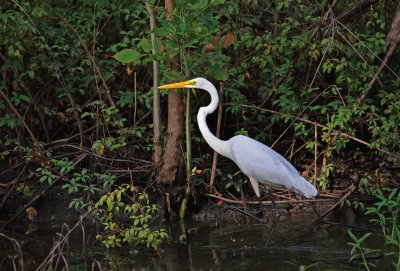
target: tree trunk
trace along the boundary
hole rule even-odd
[[[183,170],[184,166],[183,154],[184,150],[182,139],[183,139],[183,127],[184,119],[183,117],[184,107],[182,99],[182,96],[180,92],[171,91],[168,95],[168,116],[167,139],[167,143],[163,158],[163,165],[160,173],[161,177],[161,181],[167,184],[172,184],[177,177],[182,177]]]
[[[163,158],[163,164],[160,173],[160,181],[166,184],[172,184],[177,179],[181,179],[184,172],[184,162],[183,155],[184,151],[183,140],[184,108],[185,108],[182,98],[182,95],[180,91],[170,91],[168,94],[168,113],[167,136],[167,143]],[[165,0],[166,18],[167,20],[171,20],[174,7],[174,3],[173,0]],[[176,68],[173,61],[168,64],[170,71]]]

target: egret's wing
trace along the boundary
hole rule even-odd
[[[231,145],[232,155],[232,159],[246,175],[253,177],[262,182],[267,181],[276,184],[282,185],[289,188],[291,188],[290,181],[297,178],[299,175],[298,171],[284,158],[279,154],[265,145],[251,138],[243,136],[236,136],[231,139],[232,143]]]

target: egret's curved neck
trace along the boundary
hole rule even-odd
[[[203,136],[206,141],[215,151],[224,156],[229,158],[230,151],[228,142],[219,139],[212,134],[207,125],[206,120],[207,115],[213,113],[217,109],[218,105],[219,98],[218,97],[218,93],[215,87],[209,81],[204,88],[211,96],[211,101],[209,105],[205,107],[201,107],[198,112],[197,116],[198,124],[200,130]]]

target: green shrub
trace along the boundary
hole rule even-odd
[[[162,242],[169,236],[165,229],[151,229],[150,224],[153,215],[160,209],[157,205],[149,203],[148,194],[139,192],[133,185],[123,184],[113,191],[101,197],[99,201],[95,204],[95,208],[97,208],[105,215],[101,217],[103,227],[97,238],[102,240],[102,242],[107,248],[120,247],[126,243],[136,248],[139,245],[145,245],[157,250]],[[119,218],[123,218],[127,220],[126,222],[118,222]]]

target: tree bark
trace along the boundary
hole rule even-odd
[[[184,119],[183,117],[184,107],[182,99],[182,96],[180,92],[171,91],[168,95],[168,110],[167,143],[163,158],[163,164],[160,172],[161,182],[168,184],[172,184],[178,177],[182,177],[183,169],[184,165],[183,154],[184,150],[183,145],[183,127]]]
[[[182,95],[180,91],[170,91],[168,94],[168,113],[167,136],[167,143],[163,158],[163,164],[160,173],[160,181],[166,184],[171,184],[177,179],[181,180],[184,172],[184,165],[183,152],[184,154],[183,139],[184,109],[185,107],[182,99]],[[167,20],[171,20],[174,7],[174,0],[165,0],[166,18]],[[173,64],[178,61],[171,61],[168,66],[169,71],[177,67]]]

